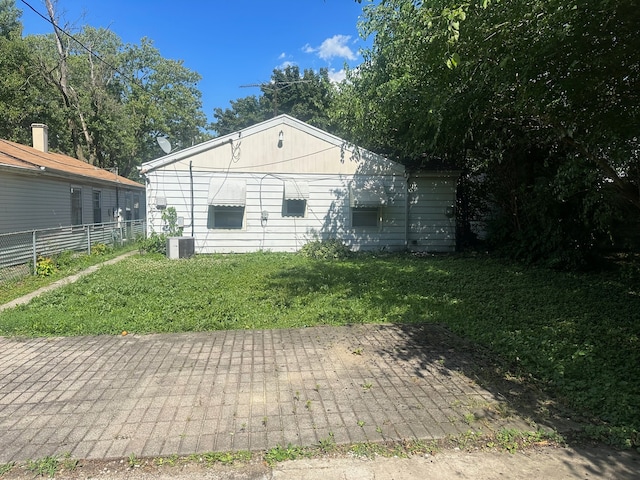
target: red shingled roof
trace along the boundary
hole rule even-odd
[[[127,185],[144,189],[144,185],[121,176],[116,176],[113,172],[96,167],[85,162],[65,155],[49,152],[45,153],[34,148],[9,141],[0,139],[0,166],[5,166],[37,171],[42,171],[76,176],[122,185]]]

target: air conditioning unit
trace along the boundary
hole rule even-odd
[[[167,257],[171,259],[185,258],[189,258],[195,254],[195,241],[194,237],[186,237],[167,237]]]

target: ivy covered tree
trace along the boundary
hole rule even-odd
[[[465,170],[468,179],[480,179],[492,220],[493,241],[521,259],[571,266],[583,262],[592,252],[607,246],[637,246],[633,233],[640,223],[640,181],[638,133],[640,129],[639,77],[640,69],[640,38],[636,32],[640,14],[632,0],[588,0],[573,3],[560,0],[476,0],[464,3],[448,0],[389,0],[366,7],[361,34],[373,37],[373,47],[366,53],[363,65],[350,72],[332,116],[345,136],[406,163],[419,163],[437,158]]]

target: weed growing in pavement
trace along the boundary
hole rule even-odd
[[[153,463],[157,466],[168,466],[173,467],[177,465],[180,458],[179,456],[175,454],[167,457],[158,457],[154,458]]]
[[[305,456],[309,456],[309,450],[302,447],[289,444],[285,447],[278,445],[264,453],[264,461],[270,466],[272,466],[279,462],[290,460],[294,460]]]
[[[387,449],[383,445],[372,443],[365,442],[356,444],[350,446],[349,451],[353,456],[360,457],[371,458],[377,456],[386,456]]]
[[[59,466],[59,461],[58,457],[54,456],[47,456],[40,459],[33,460],[29,460],[27,463],[26,468],[37,476],[43,476],[54,477],[57,470]]]
[[[472,413],[466,413],[464,416],[464,422],[469,425],[476,421],[475,415]]]
[[[365,426],[366,422],[362,420],[358,420],[357,425],[362,428]]]
[[[334,451],[336,447],[336,445],[334,435],[332,432],[329,432],[329,436],[327,438],[319,440],[319,446],[320,450],[324,453],[328,453]]]
[[[243,450],[232,452],[209,452],[197,454],[193,454],[187,457],[187,460],[205,464],[209,466],[216,464],[230,465],[238,462],[242,463],[247,462],[253,457],[250,451]]]
[[[135,453],[131,453],[128,458],[127,460],[130,468],[134,468],[140,465],[140,462]]]
[[[497,447],[514,454],[519,449],[536,444],[546,444],[550,443],[557,444],[564,444],[564,439],[556,431],[548,432],[541,429],[534,431],[523,431],[516,429],[500,429],[495,435],[495,440],[487,444],[493,444]]]
[[[3,475],[11,471],[15,465],[15,463],[13,462],[8,463],[0,464],[0,475]]]
[[[70,452],[66,452],[63,456],[62,462],[62,466],[64,470],[71,471],[75,471],[78,467],[80,465],[80,461],[76,459],[71,458],[71,454]]]
[[[363,384],[362,387],[365,390],[370,390],[372,387],[373,386],[372,383],[368,382],[367,382]]]
[[[305,408],[310,411],[312,404],[311,400],[307,400],[305,404]]]

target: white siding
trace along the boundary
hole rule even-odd
[[[194,213],[193,234],[196,240],[196,252],[203,253],[247,252],[259,250],[286,251],[296,251],[309,241],[314,239],[341,238],[355,249],[403,249],[405,245],[405,185],[403,176],[375,177],[384,182],[389,194],[389,203],[382,207],[382,223],[377,229],[355,229],[350,227],[349,184],[355,180],[353,176],[333,175],[276,175],[244,174],[226,175],[222,173],[194,172]],[[159,170],[151,173],[147,191],[150,208],[148,214],[149,231],[162,232],[162,211],[154,207],[156,197],[165,197],[167,207],[174,207],[179,217],[184,219],[184,235],[192,235],[192,227],[190,191],[190,180],[188,172]],[[207,229],[208,206],[207,201],[209,184],[212,178],[246,182],[246,203],[243,228],[239,230]],[[307,183],[310,188],[304,217],[283,216],[284,184],[288,179]],[[261,219],[263,210],[268,213],[268,219],[264,225]]]
[[[456,176],[442,175],[425,176],[413,177],[409,180],[409,249],[416,251],[451,252],[455,250],[456,224],[452,209],[456,202]]]
[[[408,197],[404,167],[289,117],[282,116],[236,133],[210,141],[144,164],[142,171],[147,177],[148,232],[162,233],[163,225],[157,199],[161,198],[184,219],[184,235],[194,235],[197,253],[230,252],[246,252],[258,250],[295,251],[312,239],[340,238],[356,250],[385,249],[391,250],[412,249],[444,252],[455,250],[455,217],[447,217],[447,208],[455,204],[456,173],[421,175],[411,179],[412,192]],[[208,229],[207,224],[209,187],[212,177],[230,182],[242,181],[246,182],[246,202],[242,229]],[[387,200],[380,210],[381,221],[377,227],[353,228],[351,224],[350,188],[382,191]],[[294,180],[308,183],[309,194],[304,218],[283,215],[283,183]],[[191,171],[193,176],[194,208],[193,219],[191,212]],[[262,211],[268,212],[268,221],[261,222]],[[278,142],[281,131],[283,136],[282,144]]]

